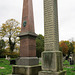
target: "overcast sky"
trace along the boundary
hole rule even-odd
[[[69,40],[73,38],[74,40],[75,38],[75,0],[58,0],[58,9],[59,23],[59,40]],[[0,25],[6,21],[8,19],[14,18],[15,19],[21,23],[22,18],[22,14],[23,0],[0,0]],[[39,34],[43,34],[44,36],[44,20],[43,16],[44,18],[43,11],[43,0],[33,0],[34,15],[35,30],[36,33]]]

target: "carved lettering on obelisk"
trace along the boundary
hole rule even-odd
[[[44,26],[45,34],[45,50],[52,51],[56,51],[54,50],[58,51],[59,50],[59,46],[58,43],[59,41],[58,38],[59,40],[58,35],[58,20],[57,22],[58,19],[57,12],[55,8],[53,7],[57,7],[56,3],[57,4],[56,2],[58,1],[54,0],[54,2],[50,0],[45,1],[47,0],[45,0],[44,3],[44,10],[45,16],[43,17],[45,18],[44,21],[45,26],[44,24],[45,28]]]

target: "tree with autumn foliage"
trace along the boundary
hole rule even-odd
[[[68,58],[70,54],[74,52],[74,46],[72,42],[66,41],[60,41],[59,44],[59,48],[63,53],[64,57],[66,55],[68,55]]]
[[[62,41],[59,43],[59,48],[61,52],[62,50],[63,54],[64,55],[68,54],[68,51],[69,49],[66,43]]]
[[[3,23],[1,28],[2,36],[2,37],[7,40],[5,40],[6,42],[7,47],[5,47],[11,51],[9,52],[13,52],[17,45],[18,46],[20,42],[19,39],[20,38],[16,36],[19,34],[20,34],[20,28],[21,30],[20,25],[20,23],[14,19],[10,19],[8,20],[4,23]]]

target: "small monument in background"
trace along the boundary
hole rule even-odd
[[[9,60],[10,60],[10,56],[9,58],[6,54],[6,58],[4,59]]]
[[[57,8],[57,0],[44,0],[44,35],[45,33],[44,38],[44,47],[45,51],[43,52],[42,53],[42,71],[39,72],[39,75],[66,75],[66,71],[63,71],[62,57],[62,53],[63,52],[59,51],[59,43],[58,28],[58,15],[57,11],[58,13]]]
[[[7,60],[8,59],[7,54],[5,59]]]
[[[21,34],[19,35],[20,39],[20,57],[16,60],[16,64],[18,65],[13,66],[13,74],[28,75],[38,75],[38,71],[42,70],[41,69],[41,66],[39,66],[39,60],[36,56],[36,40],[35,40],[37,35],[35,33],[34,28],[34,24],[33,13],[32,0],[22,0],[24,1],[23,4],[23,12],[22,21],[21,30]]]

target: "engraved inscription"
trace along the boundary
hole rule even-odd
[[[59,48],[59,44],[58,41],[59,43],[58,29],[58,21],[57,8],[57,3],[56,2],[58,1],[54,0],[53,1],[51,0],[44,0],[44,29],[45,33],[44,31],[45,35],[45,42],[44,40],[45,44],[44,42],[45,46],[45,50],[46,50],[50,51],[48,50],[53,51],[57,50],[58,52]]]

